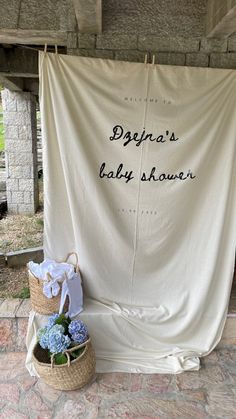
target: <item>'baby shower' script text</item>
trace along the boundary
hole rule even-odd
[[[113,134],[109,138],[110,141],[115,141],[122,140],[124,147],[133,142],[137,148],[146,141],[158,144],[164,144],[168,142],[173,143],[180,140],[173,131],[167,130],[163,133],[158,133],[156,136],[152,133],[147,133],[144,128],[141,133],[128,131],[125,131],[121,125],[115,125],[112,130]],[[190,169],[186,170],[181,170],[174,173],[170,170],[165,170],[164,172],[158,168],[158,162],[157,166],[153,166],[150,170],[141,171],[140,176],[140,182],[151,182],[178,181],[194,180],[196,177]],[[135,179],[135,174],[133,170],[126,169],[123,163],[119,163],[116,168],[111,168],[109,164],[103,162],[100,167],[99,172],[99,177],[102,179],[115,179],[122,180],[128,183]]]

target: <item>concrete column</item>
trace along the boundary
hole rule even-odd
[[[2,92],[3,112],[3,118],[5,134],[6,168],[6,183],[8,212],[14,214],[32,214],[37,210],[38,204],[38,187],[37,164],[37,143],[36,114],[36,98],[31,93],[25,92],[13,92],[7,89]]]

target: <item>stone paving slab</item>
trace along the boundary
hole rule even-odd
[[[178,375],[166,374],[140,374],[118,373],[97,374],[92,382],[81,390],[64,392],[51,388],[41,380],[30,376],[24,366],[25,358],[25,353],[4,353],[0,354],[1,367],[0,372],[0,419],[78,419],[112,419],[116,418],[125,419],[205,419],[220,418],[235,419],[236,375],[236,349],[229,349],[215,350],[208,356],[202,359],[202,368],[195,372],[186,372]]]
[[[31,309],[31,304],[30,299],[24,299],[18,308],[16,312],[16,317],[23,318],[27,318],[29,317],[29,313]]]
[[[13,298],[9,299],[5,299],[0,306],[0,318],[11,318],[16,317],[16,313],[22,302],[22,299],[16,298]]]

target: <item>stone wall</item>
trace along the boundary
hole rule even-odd
[[[93,35],[70,33],[68,37],[68,46],[67,53],[70,55],[75,55],[139,62],[144,62],[145,54],[148,54],[148,62],[152,62],[152,55],[155,55],[155,62],[160,64],[201,67],[226,68],[236,68],[236,37],[231,37],[227,39],[223,39],[200,37],[163,37],[153,34],[131,34],[105,33],[101,35]]]
[[[20,214],[18,213],[30,214],[36,211],[38,204],[38,190],[37,167],[37,152],[36,145],[37,141],[36,120],[36,98],[31,93],[25,92],[14,92],[4,89],[2,96],[4,115],[6,173],[7,200],[9,213]]]

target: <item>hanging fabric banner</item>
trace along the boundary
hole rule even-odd
[[[208,354],[219,342],[225,324],[233,274],[236,239],[236,176],[235,165],[236,143],[236,71],[205,68],[194,68],[135,63],[40,53],[40,99],[42,118],[45,195],[45,255],[61,261],[69,251],[76,251],[79,256],[86,300],[85,309],[81,316],[88,324],[95,347],[99,371],[174,372],[199,368],[199,357]]]

